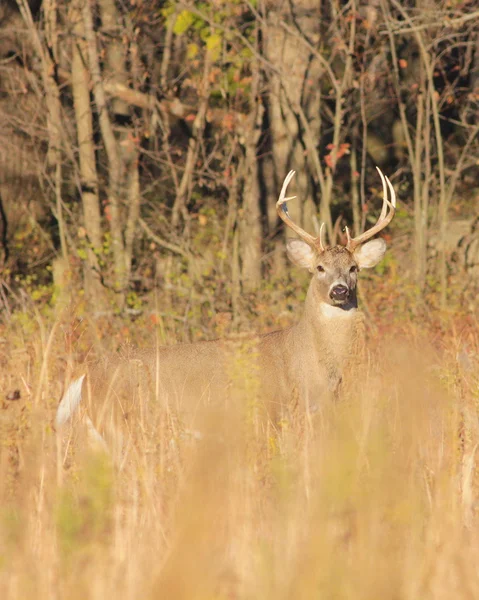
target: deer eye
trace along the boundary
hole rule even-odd
[[[350,269],[350,273],[354,273],[358,271],[358,267],[356,265],[352,265]]]
[[[323,273],[321,272],[325,272],[325,269],[320,265],[318,265],[317,268],[318,272]]]

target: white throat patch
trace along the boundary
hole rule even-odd
[[[352,308],[348,310],[345,310],[339,307],[330,305],[330,304],[323,302],[320,305],[320,311],[322,316],[327,319],[341,319],[350,318],[355,314],[357,310],[356,308]]]

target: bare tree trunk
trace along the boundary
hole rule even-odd
[[[116,137],[122,165],[122,174],[125,193],[125,210],[121,211],[127,213],[121,221],[126,221],[125,233],[124,278],[124,285],[126,286],[130,277],[135,233],[137,228],[140,211],[140,185],[138,168],[139,160],[137,137],[132,125],[125,125],[117,128]],[[114,0],[97,0],[99,6],[103,33],[107,38],[104,78],[107,85],[129,89],[130,80],[135,78],[130,76],[126,65],[127,55],[122,38],[124,34],[124,28]],[[110,112],[116,118],[121,117],[127,122],[131,117],[130,105],[124,100],[115,96],[111,101]],[[130,57],[130,64],[136,64],[134,53]]]
[[[415,129],[416,133],[414,141],[410,133],[409,123],[406,113],[406,106],[402,98],[402,93],[395,39],[392,29],[388,3],[384,0],[380,1],[389,37],[394,81],[402,130],[412,171],[414,196],[414,216],[415,222],[414,235],[415,263],[414,267],[416,283],[420,294],[424,290],[426,278],[427,246],[427,213],[424,208],[429,203],[424,194],[429,192],[429,182],[424,189],[422,185],[423,151],[425,147],[429,158],[430,144],[430,132],[429,123],[424,124],[424,103],[427,90],[423,71],[420,80],[421,87],[417,109]]]
[[[63,160],[62,153],[62,115],[60,97],[58,87],[54,78],[54,69],[44,75],[45,84],[47,88],[48,114],[48,125],[50,144],[48,156],[48,161],[55,173],[54,177],[55,201],[62,255],[66,267],[67,257],[67,250],[65,226],[63,215],[62,192],[62,164]],[[43,8],[46,19],[46,38],[48,46],[56,64],[58,64],[58,55],[57,8],[55,0],[45,0]],[[43,69],[47,68],[47,62],[43,60]],[[50,70],[54,64],[50,64]]]
[[[312,61],[310,51],[307,46],[298,41],[298,32],[291,33],[283,27],[283,22],[294,22],[300,30],[302,35],[314,40],[319,39],[318,26],[318,4],[316,0],[277,1],[265,0],[262,14],[266,15],[263,32],[265,56],[272,68],[269,74],[269,104],[273,159],[276,181],[270,182],[269,203],[271,207],[271,214],[274,219],[274,206],[279,186],[286,173],[292,168],[298,171],[295,184],[300,202],[291,202],[289,208],[293,219],[309,227],[312,223],[304,223],[306,214],[310,217],[316,212],[312,197],[312,188],[307,166],[307,160],[301,140],[301,127],[307,121],[311,139],[318,139],[320,127],[319,113],[320,93],[319,86],[304,85],[307,78],[317,81],[317,76],[310,70],[318,68]],[[305,113],[304,122],[300,123],[298,117],[299,108]]]
[[[56,55],[56,7],[53,0],[45,0],[44,11],[48,16],[48,42],[50,46],[51,54],[44,48],[33,19],[27,0],[17,0],[17,4],[41,63],[41,70],[46,99],[45,104],[47,108],[47,124],[49,136],[48,163],[54,173],[55,205],[55,214],[58,224],[62,258],[67,262],[68,256],[65,228],[63,216],[62,193],[62,115],[59,91],[54,77],[55,71],[55,66],[51,57]]]
[[[231,280],[232,278],[231,291],[231,299],[233,315],[233,326],[238,327],[240,316],[240,308],[239,304],[240,292],[240,278],[239,255],[239,235],[237,227],[233,233],[232,265]]]
[[[431,54],[430,46],[426,44],[421,31],[415,27],[408,14],[397,0],[391,0],[393,4],[403,17],[410,27],[419,49],[427,83],[428,95],[428,100],[431,104],[431,110],[436,146],[439,180],[439,261],[438,266],[440,282],[440,296],[441,306],[445,309],[447,298],[447,274],[446,251],[446,238],[448,219],[448,214],[449,204],[447,200],[446,188],[444,154],[443,149],[443,142],[440,124],[438,97],[434,85],[434,74],[435,62],[434,58]],[[424,8],[431,8],[431,4],[426,2]],[[431,143],[427,139],[425,143]]]
[[[245,161],[245,176],[243,194],[243,213],[240,220],[240,242],[242,267],[241,274],[242,286],[245,291],[251,291],[259,287],[261,280],[261,240],[262,236],[261,219],[261,215],[259,203],[258,167],[256,157],[256,145],[252,148],[247,146]]]
[[[72,4],[71,19],[73,30],[71,78],[74,108],[75,113],[80,171],[80,180],[84,226],[88,238],[87,257],[84,273],[86,294],[89,299],[98,302],[104,292],[100,281],[97,254],[102,246],[101,218],[93,132],[93,120],[90,101],[90,77],[86,67],[88,56],[82,14],[83,4],[89,0],[75,0]]]
[[[125,192],[125,209],[120,211],[128,214],[121,220],[126,222],[125,235],[124,270],[124,281],[123,285],[126,289],[130,277],[133,254],[133,245],[140,212],[140,185],[138,168],[139,164],[139,158],[137,138],[132,125],[125,125],[118,129],[116,138],[121,160],[123,181]],[[106,56],[104,77],[108,85],[127,88],[131,78],[126,66],[127,54],[121,37],[125,32],[114,0],[98,0],[102,24],[102,30],[108,40],[106,47]],[[129,104],[118,96],[111,101],[111,112],[116,118],[120,117],[127,122],[131,119],[131,112]],[[136,56],[134,52],[129,56],[133,71],[136,64]]]
[[[358,233],[361,232],[362,218],[360,200],[360,196],[358,186],[358,172],[357,149],[357,134],[354,132],[352,142],[350,166],[351,166],[351,198],[353,218],[353,223],[354,231]]]
[[[125,267],[128,279],[130,275],[133,256],[133,246],[135,237],[135,233],[140,215],[140,181],[138,167],[138,161],[136,160],[131,165],[128,170],[127,191],[127,195],[129,208],[125,234]]]
[[[110,226],[115,275],[114,277],[115,287],[118,292],[124,292],[126,283],[125,278],[126,273],[125,266],[125,251],[122,232],[122,221],[120,207],[121,194],[122,168],[121,159],[108,110],[99,60],[96,35],[94,31],[92,9],[91,5],[93,0],[87,0],[83,6],[83,18],[86,38],[88,49],[89,63],[95,101],[97,108],[101,132],[108,160],[108,197],[107,216]]]
[[[430,150],[430,144],[429,109],[424,119],[425,108],[430,106],[423,66],[419,64],[419,84],[421,92],[418,96],[416,107],[416,119],[414,153],[411,161],[415,180],[418,184],[414,186],[414,236],[415,258],[415,279],[420,291],[424,289],[426,279],[427,253],[427,221],[423,224],[423,206],[428,204],[428,197],[425,195],[429,193],[429,180],[421,190],[422,169],[428,167],[427,162],[423,156],[425,153],[429,158]]]
[[[139,165],[140,161],[139,145],[140,134],[136,125],[136,121],[133,119],[131,126],[125,133],[127,134],[127,139],[123,141],[122,145],[125,149],[124,157],[126,165],[127,191],[127,202],[126,204],[128,212],[125,234],[125,253],[127,281],[130,279],[133,257],[135,235],[139,225],[141,202],[141,191]],[[140,51],[134,33],[130,31],[130,50],[129,57],[131,80],[136,92],[142,80],[143,72],[141,68]],[[124,74],[126,75],[126,65],[123,63]],[[133,24],[128,23],[130,30]]]
[[[441,292],[440,293],[441,307],[445,309],[447,298],[447,279],[446,246],[446,235],[447,231],[449,202],[447,202],[443,142],[440,124],[438,101],[433,78],[434,64],[429,53],[424,44],[421,34],[417,31],[416,38],[421,50],[421,54],[426,73],[428,88],[428,101],[430,101],[435,137],[438,164],[439,182],[439,229],[440,233],[439,254],[439,272]]]
[[[205,58],[204,68],[202,81],[199,90],[199,102],[197,114],[193,122],[191,135],[188,143],[188,147],[183,174],[177,192],[172,211],[172,226],[177,227],[179,223],[180,213],[186,221],[187,214],[186,204],[190,194],[193,183],[193,173],[198,154],[199,146],[199,138],[203,133],[208,105],[210,84],[209,77],[211,66],[211,61],[209,52],[207,51]]]
[[[320,204],[321,220],[325,223],[330,239],[333,234],[331,211],[331,202],[333,194],[333,182],[341,144],[344,139],[345,94],[351,85],[352,77],[352,58],[354,54],[356,35],[356,4],[354,0],[348,6],[352,18],[348,19],[338,13],[334,21],[343,20],[348,37],[341,50],[344,62],[339,77],[335,73],[331,64],[318,49],[321,33],[319,29],[321,3],[316,0],[298,0],[294,2],[265,2],[268,9],[268,21],[265,30],[265,55],[275,70],[271,76],[271,93],[270,98],[271,124],[276,172],[285,173],[292,165],[299,169],[297,185],[302,203],[300,208],[291,205],[297,216],[293,217],[303,222],[307,229],[311,227],[310,221],[315,211],[314,204],[311,199],[310,178],[307,169],[308,165],[320,190]],[[318,146],[323,126],[321,118],[321,92],[323,75],[329,79],[331,96],[335,102],[332,118],[332,138],[331,149],[326,168],[322,163],[323,158],[319,155]],[[330,2],[331,13],[336,12],[335,2]],[[303,218],[297,218],[302,207]],[[288,14],[289,18],[285,19],[283,14]]]
[[[343,122],[345,107],[345,93],[351,84],[352,76],[352,59],[354,55],[356,32],[356,5],[355,0],[351,0],[350,5],[351,17],[349,27],[349,37],[344,64],[344,68],[341,79],[336,79],[336,83],[332,81],[335,91],[335,107],[333,125],[333,135],[332,148],[330,158],[330,164],[326,171],[325,184],[322,193],[324,200],[322,199],[322,211],[326,215],[322,218],[326,225],[331,240],[333,233],[330,205],[332,198],[332,193],[333,179],[339,154],[338,154],[342,138]],[[332,10],[335,11],[335,7],[334,2],[331,2]],[[335,22],[339,17],[339,15],[335,15]]]
[[[124,35],[124,30],[122,22],[114,0],[97,0],[102,24],[102,32],[108,41],[105,46],[105,65],[103,75],[104,83],[122,85],[128,87],[129,79],[126,67],[126,56],[125,45],[122,41],[122,35]],[[130,108],[128,104],[120,98],[116,97],[111,100],[110,105],[110,112],[115,115],[130,116]]]
[[[416,162],[414,166],[416,173],[416,179],[418,183],[415,189],[414,217],[415,221],[416,273],[416,279],[421,293],[426,285],[427,270],[428,238],[429,229],[428,220],[428,213],[432,175],[431,152],[431,96],[426,84],[424,70],[421,66],[420,81],[420,91],[417,108],[415,152]]]
[[[243,213],[240,223],[240,241],[242,264],[242,284],[245,291],[255,290],[261,284],[261,242],[262,238],[261,215],[259,202],[260,194],[258,174],[257,145],[260,137],[264,110],[259,97],[260,79],[260,70],[257,63],[253,75],[251,94],[252,108],[248,117],[248,122],[245,133],[244,185],[243,190]]]

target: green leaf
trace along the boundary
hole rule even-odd
[[[222,36],[216,33],[211,35],[206,38],[206,45],[208,50],[215,50],[220,48],[222,40]]]
[[[194,14],[187,10],[184,10],[179,13],[174,26],[173,31],[176,35],[181,35],[185,33],[193,23],[195,19]]]
[[[198,45],[195,43],[189,43],[187,47],[187,58],[189,59],[193,59],[198,53],[198,49],[199,51]]]

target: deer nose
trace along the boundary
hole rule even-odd
[[[349,289],[346,285],[340,284],[333,286],[330,292],[330,298],[333,300],[344,300],[348,298],[349,294]]]

